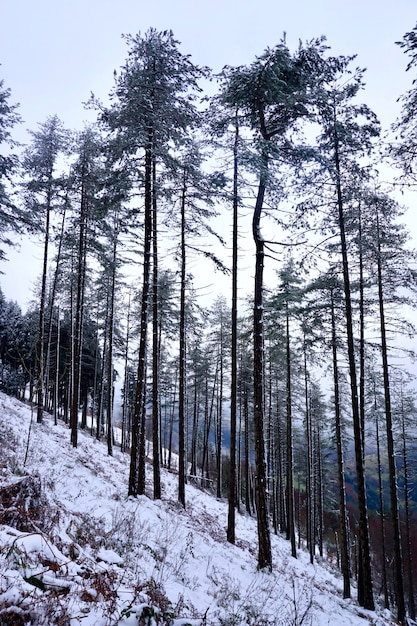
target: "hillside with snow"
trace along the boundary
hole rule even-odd
[[[354,600],[342,600],[342,580],[329,563],[310,565],[307,553],[300,552],[298,560],[291,558],[289,542],[272,534],[274,566],[273,573],[257,572],[257,532],[255,519],[237,513],[236,546],[226,542],[227,504],[191,485],[186,486],[186,511],[177,502],[177,477],[162,469],[163,500],[156,502],[146,496],[127,498],[129,457],[115,450],[113,458],[108,456],[106,446],[80,430],[78,448],[71,448],[69,429],[63,424],[55,425],[48,415],[39,426],[29,407],[10,397],[0,393],[0,624],[14,626],[26,625],[111,626],[115,625],[234,626],[333,625],[340,626],[388,625],[396,622],[387,611],[368,612],[360,608]]]

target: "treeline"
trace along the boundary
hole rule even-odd
[[[313,561],[328,545],[342,571],[345,597],[350,597],[352,576],[356,577],[359,604],[372,610],[376,593],[387,608],[394,604],[400,624],[415,616],[416,538],[413,534],[416,412],[406,365],[411,355],[407,343],[415,331],[404,313],[413,306],[416,283],[415,259],[393,190],[414,185],[415,89],[404,95],[402,117],[396,124],[396,140],[382,142],[380,125],[374,113],[360,101],[364,72],[354,66],[354,57],[332,57],[323,39],[307,42],[291,53],[284,40],[246,66],[226,67],[217,79],[217,93],[208,99],[200,86],[211,74],[182,53],[171,32],[152,30],[127,39],[129,53],[105,105],[92,95],[89,105],[97,111],[97,122],[79,132],[69,132],[55,115],[31,133],[31,143],[19,152],[14,148],[10,130],[20,121],[7,89],[0,85],[0,141],[11,149],[0,160],[0,215],[3,245],[10,230],[43,237],[43,261],[37,299],[24,316],[16,304],[0,299],[1,389],[35,404],[38,423],[46,410],[68,423],[73,447],[80,427],[106,439],[110,455],[116,443],[130,453],[129,496],[145,494],[145,461],[149,452],[153,461],[153,498],[161,498],[160,465],[178,472],[178,500],[186,507],[185,484],[192,479],[230,499],[226,538],[235,543],[235,509],[258,516],[258,567],[272,568],[270,529],[287,534],[294,558],[303,540]],[[200,305],[191,270],[199,256],[230,276],[231,302],[220,295],[209,308]],[[253,294],[238,308],[238,290],[244,289],[239,252],[241,214],[251,210],[255,258]],[[117,422],[113,416],[116,364],[121,364],[122,410]],[[226,264],[225,234],[217,232],[219,215],[230,222],[232,261]],[[278,260],[275,285],[264,286],[264,265],[272,255]],[[401,43],[415,67],[417,46],[415,29]],[[399,174],[395,184],[382,180],[380,163]]]

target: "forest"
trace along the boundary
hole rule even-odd
[[[282,533],[290,543],[293,558],[305,547],[311,560],[331,554],[340,568],[345,598],[350,598],[354,580],[360,606],[372,610],[376,602],[395,611],[399,624],[416,617],[417,533],[417,414],[413,373],[414,310],[417,285],[416,257],[399,198],[414,189],[417,148],[417,88],[412,77],[408,93],[400,94],[401,116],[386,130],[362,99],[366,75],[354,56],[333,56],[323,36],[289,49],[284,38],[245,66],[225,67],[219,76],[193,63],[170,31],[149,30],[126,38],[128,52],[124,65],[114,73],[114,85],[105,103],[93,93],[85,106],[96,112],[96,122],[75,132],[54,114],[39,124],[24,147],[13,140],[13,129],[21,123],[18,106],[4,81],[0,81],[0,255],[4,259],[15,235],[43,242],[41,272],[34,299],[26,313],[0,291],[0,390],[32,405],[38,424],[47,412],[68,426],[70,446],[77,447],[80,428],[106,443],[109,456],[119,445],[129,465],[128,496],[145,495],[145,463],[153,463],[153,499],[161,499],[161,466],[177,475],[179,505],[187,507],[186,484],[192,483],[228,500],[227,542],[236,543],[236,511],[257,518],[259,570],[274,567],[270,533]],[[206,303],[195,283],[200,272],[227,279],[230,289]],[[398,44],[408,56],[410,76],[417,67],[417,25]],[[250,271],[248,275],[248,233],[241,228],[244,216],[250,216]],[[115,390],[121,390],[120,412]]]

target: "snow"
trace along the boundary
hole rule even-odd
[[[78,448],[71,448],[69,430],[62,422],[56,426],[47,414],[43,424],[32,423],[27,461],[23,468],[31,415],[30,408],[0,393],[0,484],[10,484],[16,475],[38,473],[46,500],[46,522],[34,524],[33,532],[23,532],[0,524],[0,615],[7,608],[26,616],[28,625],[35,612],[38,624],[68,623],[72,626],[148,625],[167,624],[174,626],[281,626],[293,624],[352,626],[392,624],[394,620],[387,611],[368,612],[360,608],[354,600],[342,600],[342,578],[326,561],[311,566],[307,552],[300,551],[298,559],[292,559],[290,543],[272,534],[273,573],[257,572],[257,538],[256,519],[236,513],[236,546],[226,542],[227,503],[191,485],[186,486],[186,510],[177,501],[177,476],[162,469],[162,501],[154,501],[148,496],[127,497],[129,457],[115,449],[113,458],[108,456],[105,445],[80,430]],[[147,468],[147,493],[152,494],[152,469]]]

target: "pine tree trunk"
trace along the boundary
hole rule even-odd
[[[220,342],[219,369],[219,385],[217,393],[217,452],[216,456],[217,462],[217,485],[216,494],[218,499],[222,498],[222,414],[223,382],[223,339],[221,335]]]
[[[337,456],[339,495],[339,523],[340,545],[341,568],[343,579],[343,598],[351,598],[350,577],[350,561],[348,545],[346,499],[345,477],[343,453],[342,436],[339,384],[339,376],[337,356],[337,342],[334,297],[333,291],[331,289],[331,316],[332,338],[333,374],[334,397],[335,411],[335,425]]]
[[[82,180],[80,214],[78,252],[77,271],[77,280],[76,303],[74,329],[73,352],[73,381],[70,411],[71,442],[73,447],[77,447],[78,437],[78,418],[80,379],[82,350],[82,337],[84,294],[86,263],[87,235],[88,203],[86,178],[87,176],[87,166],[83,162],[82,169]]]
[[[49,244],[50,230],[51,195],[52,195],[50,185],[47,192],[45,228],[43,263],[41,286],[41,293],[39,311],[39,332],[37,358],[38,358],[37,393],[37,423],[41,423],[43,419],[44,397],[44,380],[45,358],[44,352],[45,344],[45,324],[44,320],[46,300],[46,288]]]
[[[204,415],[203,437],[202,450],[201,475],[201,484],[204,485],[205,483],[204,476],[205,478],[205,472],[208,468],[207,469],[208,461],[208,447],[210,428],[210,416],[209,397],[208,382],[208,378],[206,375],[205,392]]]
[[[59,410],[59,394],[60,372],[60,335],[61,331],[60,326],[60,312],[58,306],[57,313],[57,334],[56,357],[55,375],[55,379],[54,392],[55,390],[54,399],[54,423],[56,426],[58,422]]]
[[[306,349],[304,345],[304,382],[306,422],[307,461],[306,476],[306,523],[307,545],[310,557],[310,563],[313,564],[314,560],[314,550],[313,515],[314,506],[312,484],[313,471],[312,466],[313,465],[312,456],[311,418],[309,393],[308,384],[307,359]]]
[[[291,357],[290,346],[288,302],[286,302],[286,372],[287,376],[286,417],[286,492],[287,514],[287,538],[291,543],[291,554],[295,559],[297,556],[295,535],[294,512],[294,496],[293,465],[293,447],[292,424],[292,397],[291,374]]]
[[[360,374],[359,389],[359,400],[360,420],[363,454],[365,460],[365,329],[364,296],[363,256],[362,233],[362,222],[361,207],[359,206],[359,284],[359,324],[360,328],[359,351],[359,370]]]
[[[184,173],[183,190],[181,204],[181,268],[180,301],[180,323],[179,370],[179,413],[178,417],[179,421],[178,427],[179,433],[179,474],[178,497],[179,502],[185,507],[186,458],[185,441],[185,400],[186,384],[185,380],[186,372],[186,330],[185,299],[186,277],[186,257],[185,234],[185,206],[186,188],[185,171]]]
[[[112,456],[113,452],[113,428],[112,424],[113,402],[113,367],[114,319],[115,297],[116,271],[117,254],[118,222],[117,214],[115,214],[114,223],[112,260],[111,267],[110,293],[109,312],[109,340],[107,370],[107,447],[108,455]]]
[[[379,500],[379,510],[380,526],[381,540],[382,562],[382,585],[384,596],[384,607],[388,610],[390,606],[387,581],[387,569],[386,546],[385,519],[385,513],[383,491],[382,469],[381,460],[380,440],[379,429],[379,420],[377,410],[376,391],[374,382],[375,425],[376,429],[377,462],[378,468],[378,478]]]
[[[286,515],[285,492],[285,454],[284,450],[285,446],[285,438],[283,430],[283,417],[281,414],[279,405],[277,407],[277,440],[278,444],[277,447],[277,468],[278,472],[277,479],[277,487],[278,495],[277,499],[279,527],[281,532],[286,532],[287,524]]]
[[[255,480],[258,539],[258,569],[272,569],[272,555],[268,517],[265,452],[264,431],[264,383],[263,379],[264,373],[263,300],[264,241],[260,228],[260,222],[265,190],[265,185],[263,178],[267,172],[261,175],[252,224],[253,236],[256,248],[253,331],[253,358],[254,412],[255,460],[256,473]],[[266,171],[268,163],[266,155],[263,160]]]
[[[128,372],[129,350],[130,334],[131,296],[129,291],[128,307],[127,311],[125,344],[124,355],[124,374],[123,395],[122,418],[121,452],[126,452],[129,447],[130,439],[130,435],[128,427],[129,399],[129,389],[128,387],[129,383]]]
[[[218,370],[216,366],[215,378],[215,382],[213,386],[210,402],[207,427],[206,440],[206,459],[205,464],[206,470],[205,477],[209,482],[211,474],[210,471],[210,466],[208,452],[209,454],[209,438],[211,429],[211,425],[213,421],[214,409],[215,396],[215,392],[217,385]]]
[[[267,485],[269,495],[270,493],[269,504],[269,512],[272,522],[272,527],[276,534],[276,507],[274,483],[275,477],[275,466],[274,449],[275,443],[273,417],[273,403],[272,399],[273,395],[273,386],[272,363],[270,358],[269,360],[268,375],[268,408],[267,431],[267,460],[266,458],[268,480]]]
[[[104,330],[102,351],[100,371],[100,378],[98,388],[97,414],[96,417],[96,437],[99,441],[104,431],[103,413],[104,397],[104,392],[106,357],[108,349],[107,347],[108,341],[108,327],[109,305],[109,288],[106,291],[106,307],[104,321]]]
[[[157,222],[157,205],[156,182],[156,161],[153,157],[152,168],[152,244],[153,272],[152,295],[152,327],[153,331],[152,354],[152,430],[153,452],[153,480],[154,486],[153,491],[154,499],[161,499],[160,457],[159,402],[159,324],[158,273],[158,252],[157,237],[158,233]]]
[[[393,531],[395,570],[395,591],[397,607],[397,619],[400,624],[405,623],[406,617],[404,594],[403,565],[402,559],[397,484],[395,455],[393,431],[391,404],[387,341],[385,319],[381,254],[378,215],[377,216],[378,257],[377,260],[378,282],[378,292],[381,338],[381,350],[383,373],[385,405],[386,430],[387,440],[390,492],[391,512],[391,518],[393,527]]]
[[[174,384],[173,395],[170,413],[169,441],[168,448],[168,459],[167,466],[168,470],[171,470],[172,458],[172,450],[173,436],[176,402],[177,382],[178,376],[178,372],[176,369],[174,379]]]
[[[47,345],[46,368],[47,376],[49,380],[49,375],[51,356],[52,330],[53,326],[53,311],[58,282],[59,270],[64,234],[65,221],[68,198],[66,198],[62,218],[60,234],[56,258],[54,275],[51,289],[49,311],[48,330],[47,334],[48,340]],[[54,408],[54,415],[56,420],[56,413]],[[56,380],[56,375],[52,377]],[[55,400],[54,402],[54,406],[55,408]]]
[[[318,529],[318,545],[320,558],[323,558],[324,513],[323,474],[322,451],[320,425],[317,423],[316,434],[317,466],[317,486],[316,490],[317,510],[317,515],[318,521],[317,525]]]
[[[146,383],[143,390],[143,399],[141,408],[139,436],[138,463],[138,495],[145,495],[146,481],[146,419],[147,413],[146,409],[147,395]],[[146,382],[147,372],[147,363],[145,358],[145,366],[144,379]]]
[[[403,407],[402,408],[401,415],[402,419],[401,423],[402,431],[403,462],[404,482],[404,499],[405,521],[405,539],[407,550],[407,568],[408,590],[408,605],[409,615],[412,620],[415,620],[416,614],[414,595],[413,566],[412,551],[410,532],[410,518],[409,477],[408,458],[406,441],[405,422]]]
[[[191,447],[190,472],[193,477],[197,476],[197,450],[198,428],[199,400],[198,385],[197,374],[195,371],[194,378],[194,388],[193,411],[192,427],[191,440]]]
[[[246,382],[244,382],[243,400],[244,406],[244,418],[245,438],[244,442],[245,456],[245,507],[248,514],[251,515],[252,511],[250,495],[250,444],[249,421],[249,412],[248,391]]]
[[[334,155],[337,180],[336,188],[338,216],[342,256],[345,303],[346,326],[348,345],[348,355],[354,438],[359,514],[359,540],[360,544],[358,570],[358,600],[360,605],[369,610],[374,610],[370,547],[369,526],[367,511],[367,504],[362,437],[359,407],[354,342],[351,294],[345,227],[345,222],[341,181],[339,147],[337,132],[337,124],[335,119],[334,128]]]
[[[238,111],[236,111],[235,122],[234,160],[233,179],[233,215],[232,238],[232,297],[231,320],[231,362],[230,415],[230,474],[228,506],[227,540],[234,545],[235,541],[235,518],[236,496],[236,435],[237,413],[237,287],[238,265],[238,146],[239,136]]]
[[[150,130],[148,144],[145,151],[145,200],[143,278],[141,301],[140,332],[137,376],[135,402],[132,429],[132,442],[129,477],[128,494],[134,496],[143,495],[145,491],[145,458],[141,441],[142,435],[144,438],[146,433],[142,433],[146,413],[145,402],[146,374],[146,360],[148,313],[148,306],[150,286],[150,265],[152,230],[152,156],[153,134]]]
[[[241,511],[242,489],[242,406],[241,401],[237,399],[239,418],[239,424],[237,434],[237,448],[236,452],[237,458],[236,487],[236,508],[239,513]]]

